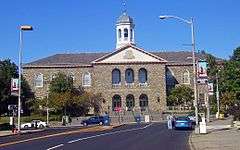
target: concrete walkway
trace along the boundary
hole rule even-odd
[[[209,123],[207,127],[207,134],[198,134],[192,133],[189,140],[189,143],[192,150],[239,150],[240,148],[240,130],[238,130],[235,128],[231,127],[232,118],[230,116],[229,118],[222,120],[216,120]]]

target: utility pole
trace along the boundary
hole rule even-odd
[[[49,105],[48,107],[49,103],[49,99],[48,101],[49,97],[49,86],[47,86],[47,107],[46,105],[47,109],[46,107],[47,115],[47,125],[49,125]]]
[[[205,94],[206,98],[206,106],[207,110],[206,119],[207,122],[210,122],[210,110],[209,97],[208,93]]]
[[[218,71],[216,74],[216,92],[217,106],[217,113],[216,118],[219,118],[220,110],[220,106],[219,95],[218,82]]]

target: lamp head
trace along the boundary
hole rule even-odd
[[[166,16],[159,16],[160,19],[166,19],[168,17]]]
[[[20,30],[26,30],[30,31],[33,30],[33,27],[29,25],[22,25],[24,26],[20,26]]]

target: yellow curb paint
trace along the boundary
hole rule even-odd
[[[95,127],[92,127],[84,129],[79,129],[75,131],[71,131],[60,133],[49,135],[44,136],[40,137],[36,137],[36,138],[29,139],[18,141],[11,142],[0,144],[0,147],[3,147],[12,145],[26,142],[37,140],[46,138],[58,136],[63,135],[73,134],[76,133],[87,132],[102,131],[109,130],[113,128],[114,127],[106,128]]]

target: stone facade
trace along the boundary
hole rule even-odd
[[[46,96],[48,87],[53,75],[59,72],[65,73],[67,75],[72,75],[74,78],[74,85],[77,87],[82,86],[88,91],[95,93],[101,93],[105,100],[102,104],[102,112],[110,113],[114,110],[113,102],[113,98],[116,94],[121,97],[121,109],[126,112],[127,108],[126,103],[126,98],[128,95],[132,95],[134,99],[134,107],[132,110],[136,112],[141,112],[140,103],[140,96],[144,93],[147,97],[148,105],[147,110],[153,112],[162,112],[166,110],[166,102],[167,90],[178,85],[184,84],[188,86],[193,87],[193,69],[192,64],[188,62],[182,63],[163,61],[150,62],[142,60],[138,62],[131,62],[109,63],[102,61],[107,59],[118,54],[118,52],[114,52],[114,54],[110,54],[104,58],[99,60],[105,63],[96,63],[95,59],[90,62],[90,63],[82,65],[77,65],[73,62],[72,65],[57,65],[53,63],[48,64],[34,63],[26,64],[24,67],[24,76],[27,80],[29,82],[30,86],[37,97],[42,98]],[[121,81],[118,85],[112,84],[112,71],[115,69],[119,69],[121,74]],[[132,84],[127,84],[125,78],[125,71],[130,68],[133,70],[134,80]],[[139,69],[144,68],[147,72],[147,81],[143,84],[139,82]],[[91,77],[91,86],[83,86],[83,76],[86,73],[90,73]],[[43,76],[43,87],[36,87],[35,85],[36,75],[41,73]],[[166,71],[170,71],[175,82],[169,84],[167,79],[169,75]],[[122,49],[124,50],[130,48],[138,50],[134,45],[130,45]],[[187,71],[188,77],[189,82],[185,83],[184,75]],[[165,59],[159,58],[160,61]]]
[[[134,42],[134,26],[133,19],[124,12],[118,19],[116,26],[117,40],[116,49],[109,53],[91,53],[69,54],[58,54],[32,62],[23,66],[24,75],[33,91],[37,97],[42,98],[47,96],[48,86],[53,76],[59,72],[62,72],[68,75],[74,76],[74,84],[76,87],[83,86],[85,90],[97,93],[102,93],[103,97],[105,101],[102,105],[102,112],[111,113],[114,109],[116,103],[114,103],[113,98],[117,96],[121,98],[121,102],[116,105],[120,105],[121,109],[126,111],[127,104],[126,99],[130,95],[134,103],[133,111],[137,112],[141,111],[156,112],[161,112],[166,110],[166,97],[169,90],[177,85],[184,84],[193,87],[193,69],[191,55],[192,57],[192,52],[159,52],[161,51],[150,52],[136,46]],[[113,70],[117,68],[120,73],[121,80],[117,85],[112,83]],[[126,72],[129,67],[131,70],[133,81],[127,83],[125,78]],[[90,86],[84,86],[83,76],[88,72],[91,83]],[[139,73],[141,68],[145,69],[144,80],[146,81],[140,83],[139,78]],[[202,55],[196,53],[196,57],[200,59],[205,57]],[[43,82],[37,87],[36,80]],[[40,74],[41,74],[37,80],[36,76]]]

